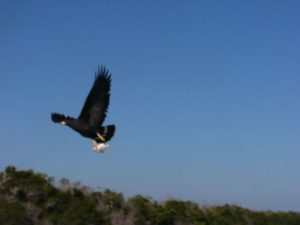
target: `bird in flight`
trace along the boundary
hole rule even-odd
[[[52,113],[51,118],[53,122],[68,126],[85,137],[93,140],[93,149],[98,152],[103,152],[110,146],[105,142],[108,142],[114,135],[116,129],[115,125],[108,125],[104,126],[102,125],[105,119],[107,111],[109,104],[110,97],[111,75],[108,70],[104,67],[98,68],[98,71],[96,71],[95,76],[95,80],[93,85],[88,95],[78,118],[74,118],[57,113]]]

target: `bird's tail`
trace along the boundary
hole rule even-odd
[[[101,135],[103,135],[105,139],[105,141],[109,141],[114,135],[116,129],[115,125],[109,125],[102,127],[103,131],[101,133]]]

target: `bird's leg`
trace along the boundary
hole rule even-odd
[[[106,141],[104,137],[98,133],[96,133],[97,137],[102,141],[105,142]]]

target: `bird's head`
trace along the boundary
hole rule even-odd
[[[53,122],[58,123],[60,123],[62,125],[68,125],[68,121],[75,120],[72,118],[67,116],[67,117],[62,114],[54,113],[52,113],[51,117]]]

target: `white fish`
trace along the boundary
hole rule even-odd
[[[109,146],[109,144],[103,143],[97,143],[97,142],[93,140],[93,150],[96,152],[104,153]]]

